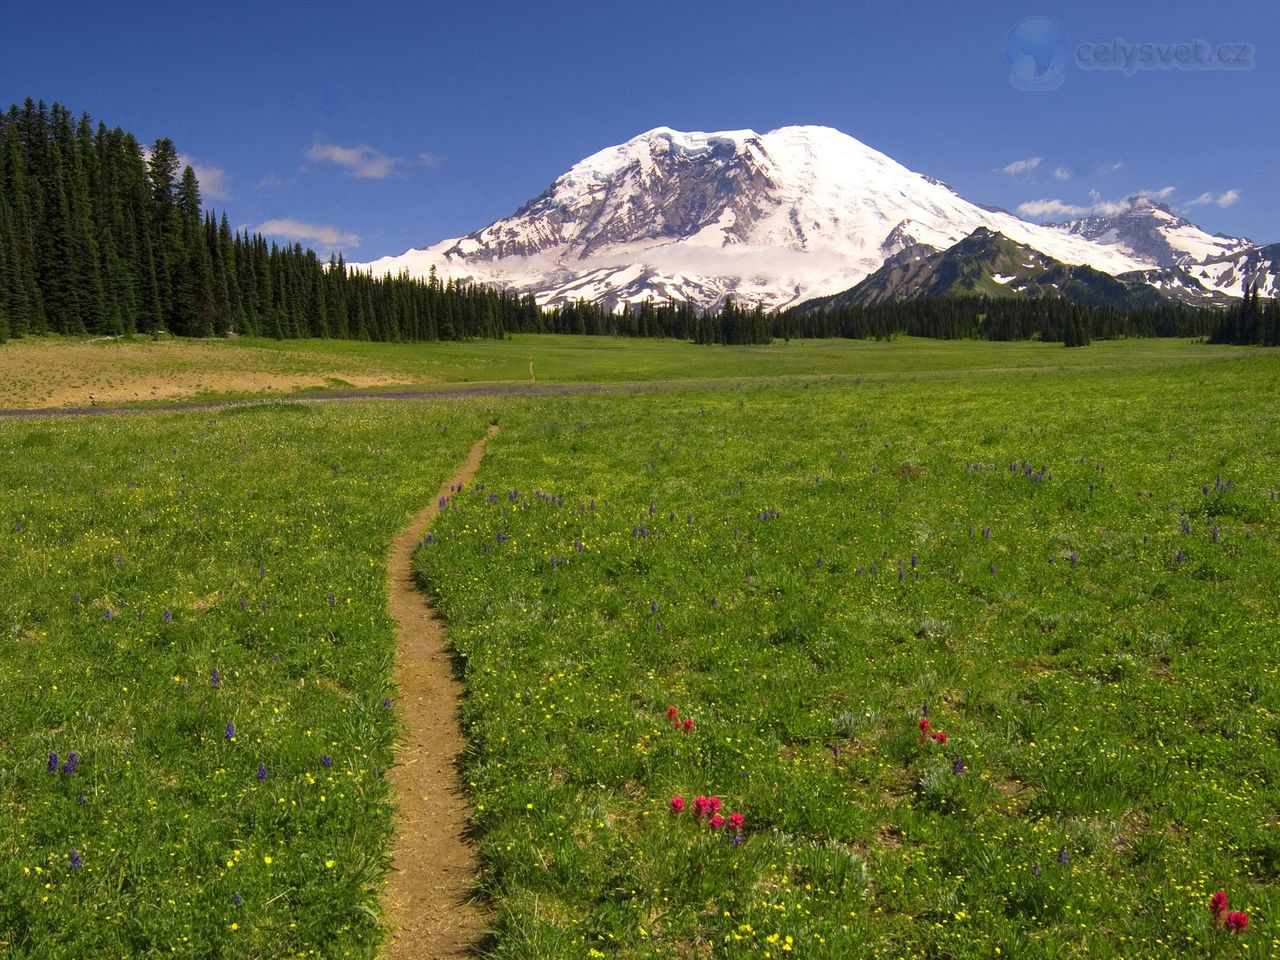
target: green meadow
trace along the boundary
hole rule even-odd
[[[397,705],[382,561],[393,534],[431,497],[491,421],[501,423],[473,484],[450,499],[416,563],[447,624],[467,686],[463,776],[483,867],[475,894],[492,904],[494,957],[1185,957],[1280,956],[1280,670],[1277,666],[1280,490],[1280,357],[1169,340],[1101,343],[1073,352],[1049,345],[905,342],[726,348],[579,338],[519,338],[495,345],[343,346],[405,369],[446,362],[451,380],[527,380],[530,355],[539,381],[680,380],[657,392],[268,404],[225,411],[0,424],[0,956],[376,956],[382,937],[378,894],[386,874]],[[1250,920],[1239,934],[1216,927],[1207,902],[1218,889]]]

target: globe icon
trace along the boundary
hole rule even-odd
[[[1017,24],[1009,34],[1006,44],[1006,55],[1010,69],[1009,81],[1016,89],[1030,91],[1051,91],[1059,89],[1065,81],[1066,69],[1070,54],[1067,38],[1063,30],[1053,21],[1043,17],[1029,17]]]

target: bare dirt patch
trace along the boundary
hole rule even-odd
[[[392,386],[420,381],[354,358],[318,355],[288,354],[224,342],[68,341],[37,338],[12,341],[0,349],[0,408],[81,407],[194,397],[203,394],[288,393],[305,388]]]
[[[443,960],[473,956],[486,928],[486,913],[469,899],[478,875],[476,855],[464,837],[469,809],[459,781],[457,762],[464,745],[457,718],[464,688],[455,676],[443,625],[416,584],[412,563],[413,553],[438,511],[437,500],[474,478],[488,438],[480,440],[437,496],[398,536],[388,557],[390,609],[397,625],[398,651],[396,677],[405,732],[391,776],[397,803],[396,834],[393,846],[393,866],[383,898],[391,928],[385,956],[399,960]],[[489,438],[498,433],[496,425],[489,430]]]

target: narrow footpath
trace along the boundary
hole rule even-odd
[[[398,652],[395,676],[405,733],[390,774],[397,808],[392,869],[383,897],[391,930],[384,956],[393,960],[443,960],[472,957],[486,930],[485,910],[468,900],[478,875],[477,857],[464,836],[469,807],[460,783],[457,761],[465,744],[457,721],[464,688],[455,675],[443,625],[415,580],[412,555],[438,512],[438,500],[474,478],[489,439],[499,432],[496,424],[473,446],[467,458],[432,501],[397,537],[388,555],[390,612],[396,623]]]

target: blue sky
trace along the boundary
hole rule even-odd
[[[939,177],[976,202],[1034,210],[1098,208],[1140,190],[1156,191],[1206,229],[1280,242],[1280,127],[1275,120],[1280,81],[1280,22],[1273,0],[1224,3],[1075,0],[1034,4],[996,0],[912,0],[902,3],[657,0],[647,3],[477,3],[312,3],[98,4],[11,4],[0,41],[0,101],[44,98],[124,127],[146,141],[168,135],[200,169],[207,202],[228,212],[233,223],[293,234],[320,250],[342,246],[350,259],[370,259],[468,232],[515,210],[581,157],[658,125],[711,131],[815,123],[835,126],[915,169]],[[1223,55],[1252,56],[1252,69],[1081,69],[1077,53],[1112,42],[1233,44]],[[1011,82],[1005,44],[1013,28],[1032,15],[1051,19],[1071,51],[1056,90],[1019,90]]]

